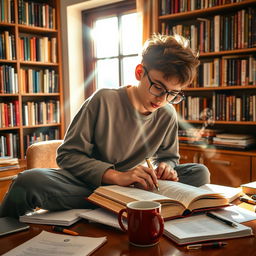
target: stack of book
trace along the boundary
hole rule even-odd
[[[234,149],[248,149],[254,147],[256,144],[256,138],[251,135],[241,134],[227,134],[223,133],[221,134],[217,134],[216,137],[213,138],[213,143],[216,147]]]
[[[17,158],[7,157],[0,157],[0,171],[5,170],[13,169],[14,168],[19,168],[20,166],[19,167],[19,162]]]
[[[179,142],[182,143],[187,144],[191,144],[200,145],[205,144],[207,145],[212,144],[213,136],[214,138],[219,131],[214,129],[196,128],[188,128],[190,129],[183,130],[179,130]]]

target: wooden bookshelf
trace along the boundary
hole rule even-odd
[[[180,126],[214,129],[227,133],[235,133],[256,135],[256,107],[255,103],[256,93],[256,0],[233,1],[236,3],[228,1],[190,1],[158,0],[158,31],[163,34],[169,34],[178,33],[190,39],[192,48],[199,52],[201,62],[197,77],[193,85],[185,89],[185,94],[190,103],[184,102],[175,108],[180,115]],[[219,149],[208,144],[200,145],[184,144],[180,144],[181,163],[195,162],[207,165],[211,172],[211,182],[225,185],[238,186],[243,183],[255,180],[255,165],[256,149],[247,150]],[[212,120],[209,125],[200,115],[207,106],[212,112]],[[196,99],[200,103],[193,109],[189,108],[195,105]],[[239,109],[238,101],[243,103]],[[199,4],[192,7],[192,3]],[[191,111],[196,112],[192,116]]]
[[[29,0],[11,0],[9,1],[4,1],[4,5],[0,9],[0,34],[6,35],[0,38],[0,68],[4,66],[7,71],[3,74],[0,69],[0,103],[4,103],[3,107],[0,111],[0,133],[1,155],[8,155],[12,152],[13,156],[23,160],[25,159],[26,151],[27,146],[36,141],[51,139],[63,139],[64,133],[63,92],[61,48],[60,5],[60,0],[37,1]],[[8,34],[12,36],[8,46],[6,40]],[[26,123],[24,118],[28,118],[31,122]],[[4,74],[6,79],[3,79]]]

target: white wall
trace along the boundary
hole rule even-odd
[[[100,6],[106,5],[111,3],[123,1],[124,0],[86,0],[88,1],[80,0],[61,0],[61,21],[62,43],[63,76],[64,90],[64,98],[65,130],[81,105],[84,101],[84,86],[83,61],[82,34],[82,19],[81,12],[84,10],[94,8]]]

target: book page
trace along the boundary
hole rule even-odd
[[[208,198],[218,198],[221,196],[217,193],[211,192],[207,190],[201,189],[197,187],[192,186],[178,182],[163,180],[159,180],[158,182],[160,191],[155,190],[154,192],[165,196],[171,198],[180,202],[187,208],[188,208],[189,204],[193,201],[200,197],[206,196]]]
[[[241,195],[243,194],[242,191],[242,189],[238,187],[238,188],[226,186],[213,184],[206,184],[202,186],[200,186],[200,188],[214,192],[219,193],[221,194],[231,202],[237,198]]]
[[[99,223],[113,227],[114,227],[121,230],[121,228],[118,222],[118,216],[115,214],[105,209],[101,208],[99,208],[83,213],[80,214],[80,217],[87,219],[87,220]],[[123,222],[126,223],[126,220],[124,219],[123,218]]]
[[[115,185],[110,185],[112,186],[108,186],[104,187],[104,190],[108,190],[134,199],[135,200],[154,200],[169,199],[168,197],[148,191],[145,190],[132,187],[126,187]],[[107,197],[107,196],[105,193],[104,195]]]
[[[196,215],[180,219],[172,220],[165,222],[164,233],[166,235],[170,238],[179,244],[210,240],[215,239],[233,238],[236,237],[248,236],[252,234],[252,228],[248,227],[241,224],[237,224],[237,227],[233,227],[229,226],[224,223],[209,217],[204,214]]]
[[[34,256],[32,255],[43,256],[70,255],[74,256],[89,255],[102,245],[107,241],[107,237],[100,237],[94,238],[96,237],[75,236],[58,234],[51,233],[46,231],[42,231],[39,235],[36,236],[31,239],[8,252],[3,256]]]
[[[238,223],[241,223],[253,220],[256,220],[256,213],[243,208],[236,205],[231,205],[233,206],[226,207],[222,209],[220,209],[214,210],[214,214],[223,217],[227,218]]]

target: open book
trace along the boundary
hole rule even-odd
[[[229,226],[217,220],[213,219],[209,217],[204,214],[198,214],[187,218],[183,218],[172,220],[165,222],[164,231],[164,235],[165,235],[178,244],[181,245],[206,241],[215,240],[234,238],[249,236],[253,235],[252,230],[250,227],[237,223],[236,222],[236,227]]]
[[[86,199],[96,204],[117,213],[129,202],[139,200],[147,200],[160,202],[162,206],[161,213],[164,219],[168,219],[188,214],[194,211],[198,211],[207,208],[212,208],[226,206],[229,204],[228,199],[219,193],[213,192],[177,182],[163,180],[159,180],[159,191],[155,190],[152,192],[132,187],[124,187],[116,185],[104,186],[99,187]]]

